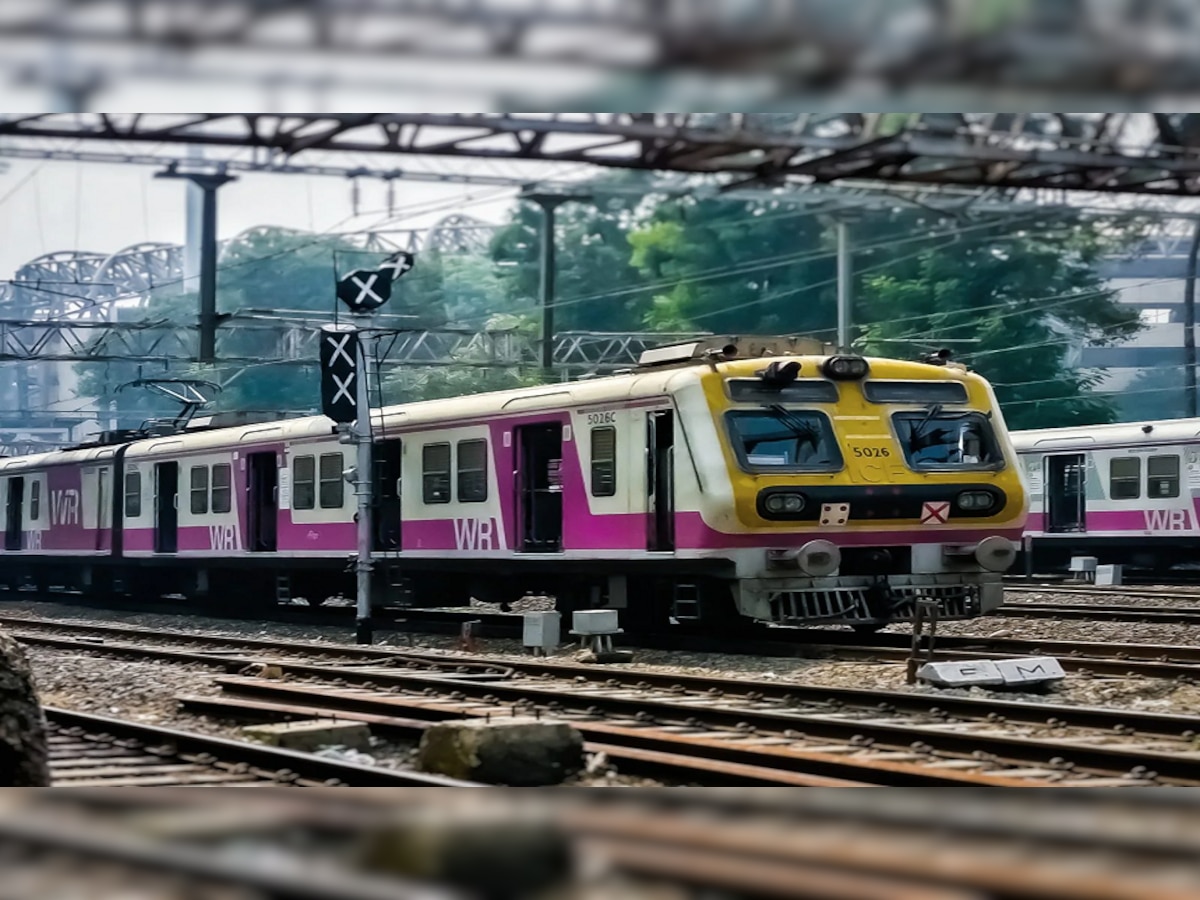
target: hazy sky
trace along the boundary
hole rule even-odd
[[[186,186],[183,181],[155,179],[153,167],[48,161],[7,160],[8,171],[0,175],[0,278],[9,279],[20,265],[48,252],[82,250],[107,254],[146,240],[182,243],[185,233]],[[396,183],[393,221],[388,222],[386,187],[380,181],[360,181],[360,216],[353,217],[350,182],[344,178],[249,174],[219,191],[219,238],[229,238],[252,226],[267,224],[315,231],[423,227],[456,210],[493,222],[501,221],[517,190],[483,186],[445,185],[413,181]]]

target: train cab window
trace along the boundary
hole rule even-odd
[[[231,464],[213,464],[211,482],[211,511],[218,514],[231,512]]]
[[[457,498],[459,502],[481,502],[487,500],[487,440],[471,440],[457,442]]]
[[[616,428],[609,425],[591,429],[591,494],[596,497],[610,497],[616,495]]]
[[[727,414],[734,449],[743,468],[751,472],[778,471],[836,471],[842,469],[843,461],[830,420],[821,412],[787,409],[778,403],[759,411],[735,411]]]
[[[190,509],[192,514],[206,514],[208,510],[208,492],[209,472],[207,466],[193,466],[190,470]]]
[[[1178,497],[1180,493],[1180,461],[1177,455],[1150,457],[1147,461],[1147,497],[1152,498],[1171,498]]]
[[[30,511],[29,515],[31,522],[35,522],[39,519],[40,511],[40,481],[36,478],[31,482],[30,505]]]
[[[343,453],[324,454],[320,455],[319,475],[320,479],[319,488],[319,498],[321,509],[342,508],[344,501],[344,494],[345,482],[343,475],[344,465]]]
[[[1141,459],[1137,457],[1117,457],[1110,460],[1109,471],[1109,489],[1110,499],[1117,500],[1136,499],[1141,496]]]
[[[451,446],[447,443],[424,445],[422,452],[423,478],[423,503],[428,504],[450,503],[451,498]]]
[[[979,413],[945,412],[939,404],[932,404],[927,411],[897,412],[892,418],[898,441],[909,465],[914,469],[995,469],[1002,465],[1003,458],[997,446],[991,426],[987,418]]]
[[[296,456],[293,460],[293,476],[292,480],[293,508],[299,510],[315,509],[316,493],[315,460],[313,455]]]
[[[129,518],[137,518],[141,513],[142,486],[140,472],[134,471],[126,474],[125,481],[124,504],[124,517]]]

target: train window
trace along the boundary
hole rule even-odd
[[[481,502],[487,500],[487,440],[482,440],[458,441],[457,450],[457,498],[459,502]]]
[[[315,508],[316,491],[315,486],[315,460],[313,455],[296,456],[293,461],[293,483],[292,487],[293,499],[293,508],[299,510],[306,510]]]
[[[343,476],[344,466],[343,454],[339,453],[323,454],[320,457],[319,475],[320,479],[319,490],[320,507],[324,509],[341,508],[344,503],[344,493],[345,481]]]
[[[190,470],[190,507],[191,513],[197,515],[208,513],[208,493],[209,471],[207,466],[193,466]]]
[[[1180,461],[1177,455],[1150,457],[1147,462],[1148,498],[1171,498],[1178,497],[1180,493]]]
[[[211,504],[211,512],[216,513],[228,513],[231,509],[231,464],[213,464],[211,483],[212,487]]]
[[[743,467],[749,471],[835,471],[842,468],[843,460],[829,419],[822,412],[790,410],[778,405],[759,411],[735,411],[727,415],[735,451]]]
[[[864,395],[868,401],[876,403],[965,403],[968,399],[966,386],[959,382],[937,381],[868,381],[863,384]]]
[[[1117,457],[1110,460],[1109,471],[1109,489],[1110,499],[1117,500],[1136,499],[1141,496],[1141,459],[1137,457]]]
[[[591,433],[591,492],[594,497],[613,497],[616,492],[616,428],[609,426],[592,428]]]
[[[423,472],[423,501],[427,504],[449,503],[451,499],[450,473],[451,467],[451,446],[447,443],[425,445],[422,452]]]
[[[923,412],[896,412],[892,418],[898,440],[910,467],[915,468],[994,469],[1003,464],[1003,458],[998,448],[988,418],[978,413],[944,412],[939,404],[934,404]]]
[[[35,522],[39,519],[40,511],[40,481],[36,478],[31,482],[30,505],[30,520]]]
[[[129,518],[135,518],[141,515],[141,503],[142,489],[140,471],[127,472],[125,479],[124,508],[124,517]]]

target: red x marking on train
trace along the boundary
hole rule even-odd
[[[950,501],[937,501],[935,502],[925,502],[922,507],[921,518],[921,524],[945,524],[948,519],[950,508]]]

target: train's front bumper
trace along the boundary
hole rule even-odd
[[[742,615],[758,620],[786,625],[829,624],[867,625],[912,620],[917,599],[936,601],[940,620],[967,620],[989,612],[1000,606],[1003,600],[1003,585],[999,573],[947,573],[943,574],[911,574],[876,577],[837,576],[821,578],[751,578],[739,580],[734,586],[737,608]]]

